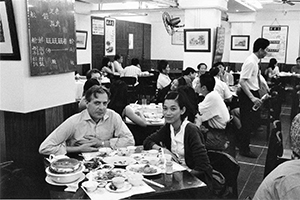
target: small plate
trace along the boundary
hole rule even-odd
[[[125,167],[136,162],[136,160],[130,157],[126,156],[115,156],[113,157],[106,157],[102,160],[106,163],[109,164],[116,166]]]
[[[152,176],[157,175],[163,172],[161,170],[160,168],[153,165],[149,165],[150,168],[156,170],[156,172],[151,173],[147,173],[142,170],[145,165],[146,164],[133,164],[135,165],[130,165],[126,167],[126,170],[133,172],[142,174],[144,176]]]
[[[75,181],[70,183],[59,183],[55,182],[48,176],[46,176],[45,181],[50,184],[52,185],[59,186],[65,186],[71,184],[78,183],[85,179],[85,175],[82,173],[80,177]]]
[[[108,183],[105,187],[109,192],[118,193],[120,193],[125,192],[131,189],[132,187],[132,186],[129,182],[125,182],[123,187],[119,189],[115,190],[110,189],[110,185],[113,183]]]

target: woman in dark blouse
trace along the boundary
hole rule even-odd
[[[172,91],[166,95],[165,99],[163,103],[163,113],[166,123],[158,132],[154,133],[146,138],[144,142],[144,149],[156,149],[164,151],[167,154],[171,154],[174,160],[176,160],[184,166],[193,174],[201,180],[206,183],[209,188],[212,189],[212,168],[210,164],[205,145],[204,137],[197,126],[187,120],[187,110],[190,106],[185,105],[189,102],[185,99],[187,98],[184,92],[176,91]]]

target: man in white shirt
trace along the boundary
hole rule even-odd
[[[157,89],[161,90],[162,89],[169,85],[171,82],[171,80],[168,74],[169,74],[170,70],[170,68],[168,62],[165,60],[161,60],[158,62],[158,66],[157,68],[160,73],[157,80]]]
[[[122,64],[123,60],[123,56],[118,54],[117,53],[114,57],[114,61],[113,64],[114,72],[120,74],[122,73],[123,69]]]
[[[223,100],[218,92],[214,91],[215,81],[214,77],[207,73],[203,75],[202,74],[198,88],[205,97],[203,101],[198,105],[200,115],[197,115],[196,124],[199,125],[204,125],[209,131],[205,134],[207,135],[206,144],[206,149],[225,150],[226,148],[227,138],[225,134],[225,129],[230,118],[229,112]],[[203,124],[204,121],[207,124]]]
[[[98,147],[108,147],[113,148],[131,146],[135,144],[134,137],[120,116],[114,111],[106,108],[109,102],[110,94],[107,89],[101,86],[94,85],[86,92],[85,97],[87,104],[87,109],[70,117],[59,126],[44,140],[39,149],[39,154],[48,155],[52,154],[57,155],[63,155],[67,153],[76,153],[98,151]]]
[[[131,65],[126,67],[125,68],[122,72],[121,75],[121,77],[125,76],[126,77],[135,77],[138,81],[138,75],[139,77],[142,72],[139,64],[139,60],[137,58],[133,58],[131,61]]]
[[[254,42],[253,49],[253,53],[249,56],[247,58],[243,64],[241,70],[240,78],[241,92],[239,92],[240,115],[241,119],[242,127],[242,132],[241,130],[239,145],[240,143],[239,153],[240,155],[251,158],[256,158],[257,156],[251,151],[249,146],[250,142],[250,136],[252,131],[256,128],[260,118],[260,113],[252,110],[253,105],[258,105],[259,107],[262,103],[260,99],[259,93],[260,85],[260,79],[259,66],[258,64],[261,58],[264,58],[267,54],[266,50],[270,43],[268,39],[260,38]]]

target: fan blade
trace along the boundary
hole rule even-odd
[[[290,1],[286,1],[286,3],[292,6],[295,5],[294,3]]]

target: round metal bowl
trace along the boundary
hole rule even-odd
[[[47,167],[45,171],[46,171],[47,176],[51,178],[52,180],[53,181],[57,183],[70,183],[74,182],[80,178],[85,168],[83,164],[81,164],[80,168],[76,171],[71,173],[63,174],[58,174],[50,172],[49,167]]]

